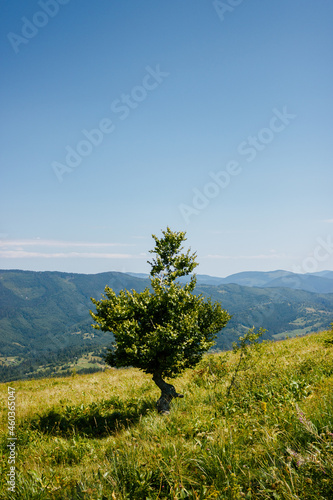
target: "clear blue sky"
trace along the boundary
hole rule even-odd
[[[152,233],[159,234],[166,226],[187,232],[187,244],[198,253],[198,273],[222,276],[241,271],[285,269],[306,272],[333,268],[332,136],[333,128],[333,2],[321,0],[252,0],[219,2],[196,0],[89,1],[85,0],[2,0],[0,9],[1,49],[1,184],[0,269],[52,270],[91,273],[107,271],[148,272],[148,251],[153,247]]]

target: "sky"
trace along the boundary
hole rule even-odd
[[[180,0],[95,0],[2,0],[0,8],[1,105],[0,268],[83,273],[118,272],[149,272],[149,250],[155,246],[151,234],[161,235],[168,225],[173,231],[186,231],[185,247],[197,252],[198,273],[223,277],[238,272],[282,269],[302,273],[333,269],[332,133],[333,129],[333,3],[326,0]]]

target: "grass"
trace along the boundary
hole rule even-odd
[[[66,378],[19,381],[1,385],[1,425],[0,452],[2,456],[0,499],[103,499],[107,500],[180,499],[284,499],[317,500],[333,498],[333,348],[332,331],[276,342],[265,342],[253,348],[241,367],[228,397],[227,392],[239,359],[237,352],[207,355],[198,366],[173,382],[177,390],[185,395],[185,399],[173,400],[171,415],[163,416],[156,414],[155,404],[160,394],[149,376],[134,369],[114,370]],[[14,387],[16,392],[16,425],[17,445],[15,494],[7,492],[8,453],[7,386]]]

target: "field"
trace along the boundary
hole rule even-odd
[[[333,494],[333,330],[276,342],[265,342],[240,351],[207,355],[198,366],[173,381],[175,388],[186,397],[173,401],[171,414],[160,416],[154,407],[160,393],[149,376],[135,369],[109,370],[88,375],[12,382],[1,385],[1,499],[108,499],[112,500],[177,499],[331,499]],[[7,399],[15,402],[15,438],[15,492],[7,491],[10,456]]]

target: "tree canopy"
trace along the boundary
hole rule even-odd
[[[134,290],[122,290],[117,294],[109,287],[105,287],[105,296],[100,300],[91,299],[96,308],[96,313],[90,312],[95,322],[94,328],[112,332],[115,340],[106,357],[106,361],[110,366],[119,367],[133,366],[153,375],[153,379],[160,388],[158,381],[165,377],[175,377],[187,368],[195,366],[209,348],[213,346],[216,335],[229,321],[230,316],[218,302],[212,303],[210,299],[193,293],[197,278],[192,274],[186,283],[180,283],[179,278],[189,275],[197,265],[196,254],[189,251],[182,253],[182,243],[186,240],[184,232],[172,232],[168,226],[161,239],[154,235],[155,247],[151,251],[155,256],[150,264],[151,287],[139,293]]]

